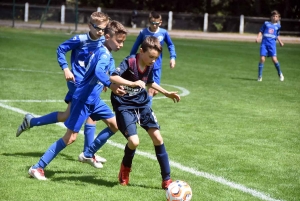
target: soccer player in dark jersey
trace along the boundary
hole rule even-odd
[[[279,62],[277,58],[276,45],[276,41],[277,39],[281,47],[282,46],[284,45],[279,36],[281,25],[279,24],[280,16],[279,12],[275,10],[271,12],[271,22],[267,21],[263,24],[257,37],[256,40],[257,44],[259,42],[261,37],[262,37],[262,39],[260,49],[260,59],[258,67],[258,81],[262,81],[262,75],[265,59],[265,57],[271,57],[277,71],[280,81],[284,81],[284,77],[281,71]]]
[[[149,20],[149,27],[142,29],[137,37],[135,42],[131,50],[130,55],[132,55],[136,54],[139,49],[140,46],[146,37],[150,36],[154,36],[157,37],[160,42],[161,46],[163,46],[165,42],[167,46],[170,54],[170,68],[172,69],[174,68],[176,63],[175,61],[176,57],[175,46],[172,41],[168,32],[166,29],[160,27],[162,23],[162,16],[158,13],[154,11],[153,11],[151,12],[150,12],[148,20]],[[161,53],[154,64],[153,71],[153,78],[156,83],[160,85],[162,70],[162,53]],[[149,88],[148,91],[150,100],[149,104],[151,107],[152,103],[152,99],[158,92],[152,88]]]
[[[119,181],[121,185],[127,185],[129,181],[129,172],[130,174],[133,159],[136,149],[139,144],[139,139],[137,133],[137,123],[146,130],[153,142],[158,162],[160,166],[162,179],[162,188],[165,190],[172,181],[170,175],[170,168],[168,156],[164,144],[163,139],[160,133],[160,127],[153,111],[148,104],[150,100],[146,87],[150,87],[158,91],[175,102],[180,101],[180,96],[175,92],[169,92],[153,81],[153,70],[155,61],[158,59],[162,51],[162,47],[158,38],[154,36],[150,36],[145,38],[138,53],[125,58],[112,74],[110,77],[111,82],[122,85],[127,93],[123,96],[118,96],[111,92],[111,102],[116,115],[118,127],[121,132],[128,141],[125,147],[124,154],[119,174]],[[141,82],[141,86],[135,86],[137,81]]]
[[[68,145],[72,144],[76,140],[78,132],[88,117],[89,117],[94,121],[102,120],[108,126],[99,133],[96,139],[101,139],[98,141],[94,141],[93,144],[94,148],[98,150],[99,143],[102,143],[101,138],[107,139],[118,131],[115,115],[109,107],[100,97],[100,95],[104,87],[109,87],[112,89],[107,71],[114,65],[114,60],[110,51],[117,51],[122,47],[127,35],[127,31],[123,25],[116,21],[110,21],[104,31],[105,40],[104,45],[100,46],[89,58],[89,62],[85,62],[86,64],[85,73],[82,80],[76,88],[72,98],[72,102],[69,116],[65,123],[67,130],[64,136],[52,144],[36,164],[31,167],[28,171],[29,175],[39,180],[46,180],[44,173],[44,169],[57,155],[61,151]],[[90,158],[86,158],[83,154],[79,154],[79,161],[88,163],[97,168],[103,168],[102,164],[97,161],[94,156],[90,156]]]

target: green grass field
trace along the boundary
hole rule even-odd
[[[278,46],[278,57],[285,78],[285,82],[280,82],[270,58],[265,63],[262,82],[257,82],[257,67],[259,56],[259,44],[244,42],[235,42],[173,39],[178,56],[175,70],[170,70],[168,59],[169,55],[166,46],[164,52],[162,86],[169,90],[177,90],[183,95],[181,101],[175,105],[170,99],[164,99],[160,96],[154,100],[153,108],[161,126],[161,130],[171,162],[172,178],[187,181],[193,189],[193,201],[256,201],[260,200],[275,201],[279,200],[294,201],[300,200],[300,84],[300,45],[287,44],[282,48]],[[71,201],[90,200],[165,201],[165,192],[160,188],[161,182],[159,166],[156,160],[152,143],[144,130],[139,129],[140,142],[139,151],[134,158],[129,187],[119,186],[117,177],[126,141],[119,131],[98,153],[108,160],[103,169],[95,169],[86,164],[78,163],[77,158],[83,147],[83,136],[79,135],[76,142],[61,152],[44,171],[48,181],[40,181],[30,178],[27,173],[30,166],[36,163],[50,145],[64,135],[66,129],[60,124],[33,128],[16,138],[15,133],[25,113],[29,112],[36,115],[42,115],[67,108],[63,101],[67,90],[64,77],[56,61],[56,49],[58,45],[72,36],[58,31],[23,30],[0,27],[0,78],[1,82],[0,99],[0,159],[1,163],[0,174],[0,200],[30,201],[35,200]],[[129,52],[135,38],[129,35],[123,49],[113,54],[118,65]],[[102,97],[110,106],[109,93],[102,93]],[[101,130],[105,125],[98,121],[97,131]]]

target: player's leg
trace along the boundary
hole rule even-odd
[[[96,121],[97,120],[103,120],[103,121],[108,127],[102,130],[97,136],[90,144],[83,153],[81,153],[78,158],[80,162],[84,162],[84,159],[88,158],[92,158],[95,157],[96,152],[106,143],[108,139],[118,131],[118,129],[114,113],[111,110],[103,101],[99,101],[101,102],[95,107],[94,113],[90,116],[92,120]]]
[[[125,110],[121,111],[117,111],[116,113],[116,117],[119,129],[124,136],[127,140],[128,142],[125,147],[124,151],[124,155],[122,160],[118,177],[119,177],[119,183],[122,185],[127,185],[129,182],[129,175],[131,171],[131,168],[136,149],[138,147],[139,143],[139,139],[137,133],[137,131],[136,122],[137,124],[139,117],[136,115],[140,112],[136,112],[133,110]]]
[[[157,69],[153,69],[153,76],[154,82],[158,84],[159,85],[160,85],[161,73],[161,68]],[[149,107],[153,106],[152,105],[153,99],[154,96],[158,94],[158,91],[155,90],[151,88],[148,89],[149,99],[150,97]]]
[[[284,81],[284,77],[280,68],[280,64],[277,58],[276,44],[270,47],[270,56],[272,57],[272,61],[277,71],[280,81]]]
[[[48,148],[44,154],[37,163],[30,168],[28,172],[30,176],[31,176],[39,180],[46,180],[46,178],[44,175],[44,169],[45,169],[47,165],[49,165],[52,160],[56,157],[59,152],[63,150],[66,146],[74,142],[76,138],[77,134],[77,133],[69,129],[67,129],[67,131],[64,136],[55,142]]]
[[[72,93],[68,92],[65,98],[65,102],[68,104],[67,108],[64,112],[60,112],[56,111],[40,117],[35,117],[31,114],[26,114],[21,125],[18,128],[16,133],[16,137],[20,136],[22,133],[23,132],[31,128],[36,126],[40,126],[57,123],[58,122],[65,122],[68,117],[70,113],[71,103],[72,97]]]
[[[171,170],[170,169],[168,154],[165,147],[162,136],[161,135],[159,130],[159,126],[157,122],[157,120],[153,111],[149,108],[144,108],[141,114],[141,125],[148,133],[153,142],[154,147],[157,159],[159,163],[161,171],[162,181],[162,189],[166,189],[171,182],[172,184],[172,181],[170,175]]]
[[[267,54],[267,49],[265,45],[263,44],[261,44],[260,51],[260,60],[258,66],[258,81],[262,81],[262,75],[264,66],[265,58]]]

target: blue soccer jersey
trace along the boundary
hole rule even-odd
[[[88,32],[84,34],[76,35],[71,38],[60,45],[57,49],[57,59],[59,64],[62,69],[62,70],[68,67],[68,63],[65,56],[68,51],[72,51],[71,54],[71,60],[70,58],[71,66],[71,71],[74,75],[76,84],[80,83],[82,80],[86,70],[85,71],[85,66],[84,62],[88,56],[90,56],[96,49],[100,47],[105,40],[103,36],[96,40],[91,39],[91,38]]]
[[[279,23],[274,23],[274,24],[268,21],[266,21],[261,28],[260,31],[262,34],[262,43],[266,44],[275,45],[276,45],[276,41],[278,36],[279,36],[280,29],[281,27]]]
[[[281,27],[280,24],[276,23],[273,24],[273,23],[266,21],[261,28],[260,31],[262,34],[262,38],[260,50],[260,55],[263,56],[267,56],[272,57],[277,55],[276,46],[276,42],[278,35],[279,37],[279,32]]]
[[[159,27],[157,31],[156,32],[152,32],[147,28],[142,29],[139,34],[131,50],[130,55],[134,55],[136,54],[138,49],[144,40],[147,36],[153,36],[159,39],[161,46],[163,46],[165,41],[167,45],[170,55],[170,59],[175,59],[176,57],[175,47],[167,31],[167,30],[164,29]],[[157,59],[154,65],[154,69],[160,69],[162,65],[162,52],[159,57]]]
[[[100,99],[100,95],[103,89],[103,85],[109,87],[111,83],[109,79],[108,73],[114,69],[114,60],[110,51],[104,46],[99,47],[86,61],[86,66],[85,70],[86,70],[83,80],[79,83],[74,93],[73,98],[80,100],[88,104],[95,104]]]
[[[150,100],[148,94],[147,90],[145,88],[124,86],[124,88],[127,93],[123,96],[118,96],[111,92],[111,102],[113,107],[115,111],[118,111],[126,109],[141,108],[145,108]],[[135,55],[132,55],[125,58],[112,74],[111,76],[117,75],[127,80],[132,81],[136,81],[141,80],[148,84],[153,83],[153,75],[152,71],[154,66],[147,66],[142,72],[139,68],[137,60],[138,61],[139,54]]]

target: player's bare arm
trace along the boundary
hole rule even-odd
[[[174,68],[176,64],[175,59],[171,59],[170,62],[170,68],[173,69]]]
[[[278,36],[277,39],[280,45],[280,46],[284,46],[284,44],[281,40],[280,36]]]
[[[65,68],[64,71],[64,73],[66,81],[71,81],[75,82],[75,78],[73,74],[70,70],[69,68]]]
[[[178,92],[171,91],[171,92],[168,91],[163,88],[159,85],[154,82],[155,83],[148,84],[147,87],[150,87],[158,91],[163,94],[167,97],[173,100],[174,102],[175,103],[180,101],[180,95],[178,95]]]
[[[144,88],[146,87],[144,82],[140,80],[134,82],[126,80],[127,79],[124,79],[121,77],[117,75],[112,75],[111,77],[110,75],[110,80],[112,83],[116,83],[116,84],[128,86],[133,87],[139,87]]]
[[[114,83],[113,82],[110,86],[110,88],[114,94],[121,96],[122,96],[126,94],[126,90],[125,92],[124,87],[118,84]]]
[[[259,32],[256,39],[256,43],[259,43],[262,36],[262,34],[263,33]]]

